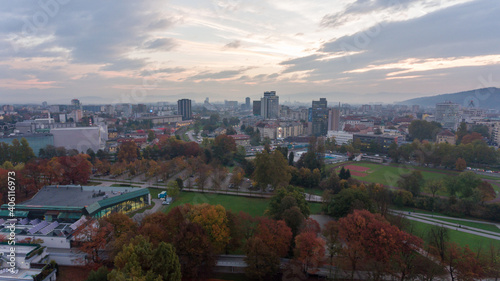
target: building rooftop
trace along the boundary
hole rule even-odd
[[[436,135],[440,136],[444,136],[455,137],[455,133],[454,135],[451,131],[447,130],[444,130],[440,132]]]
[[[22,205],[35,207],[37,206],[68,207],[76,207],[80,208],[89,206],[106,198],[104,196],[110,198],[132,191],[141,189],[129,187],[115,187],[93,186],[85,186],[68,185],[64,186],[44,186],[33,198],[22,203]]]

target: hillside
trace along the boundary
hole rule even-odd
[[[434,96],[418,98],[408,100],[397,103],[400,104],[412,105],[429,106],[435,106],[435,104],[446,101],[450,101],[459,104],[463,106],[468,106],[472,100],[475,107],[478,107],[486,109],[495,109],[500,110],[500,88],[491,87],[489,88],[485,88],[461,92],[448,94],[443,94]]]

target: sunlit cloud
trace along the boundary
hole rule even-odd
[[[403,69],[403,70],[391,72],[386,75],[390,77],[413,72],[423,72],[427,71],[461,67],[482,66],[500,64],[500,55],[487,55],[489,56],[466,57],[455,58],[457,57],[444,58],[420,59],[412,58],[403,60],[396,63],[377,65],[370,65],[364,68],[344,72],[347,73],[360,73],[378,70],[390,70]],[[393,79],[401,79],[397,77],[393,77]]]

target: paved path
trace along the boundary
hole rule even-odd
[[[155,205],[151,209],[143,211],[145,212],[135,214],[132,218],[134,221],[138,222],[142,221],[143,218],[148,215],[156,212],[160,210],[165,206],[163,205],[162,204],[162,200],[160,199],[152,199],[152,201]]]
[[[455,230],[480,236],[491,239],[498,240],[500,241],[500,233],[493,232],[472,227],[464,226],[460,227],[456,223],[452,223],[430,218],[427,216],[423,216],[420,214],[412,213],[401,211],[397,211],[391,210],[390,212],[394,214],[404,215],[407,219],[425,223],[428,224],[445,227],[446,228]],[[479,221],[468,220],[473,222],[482,223]],[[443,217],[449,219],[453,219],[455,218]]]

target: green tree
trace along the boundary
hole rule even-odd
[[[150,130],[149,129],[148,134],[147,141],[150,142],[152,142],[156,137],[156,135],[154,131]]]
[[[411,173],[407,174],[403,174],[398,181],[398,185],[399,187],[411,192],[414,196],[416,196],[420,194],[424,181],[422,174],[420,171],[412,171]]]
[[[465,122],[461,122],[458,129],[456,134],[457,136],[457,144],[459,144],[461,143],[464,136],[468,134],[467,126]]]
[[[21,154],[20,152],[21,157],[19,162],[26,163],[31,159],[35,158],[35,155],[32,149],[29,145],[28,141],[23,137],[24,138],[21,138],[20,144]]]
[[[260,153],[256,153],[255,164],[255,169],[253,177],[263,191],[269,184],[275,188],[282,186],[286,186],[290,182],[291,176],[290,172],[288,168],[288,164],[284,156],[278,151],[274,151],[270,153],[264,150]]]
[[[181,270],[179,260],[172,245],[162,242],[154,249],[152,244],[142,236],[135,236],[128,245],[124,246],[122,251],[114,258],[115,269],[108,275],[108,279],[112,281],[117,280],[133,280],[156,281],[162,280],[177,281],[181,281]]]
[[[92,270],[86,280],[87,281],[108,281],[107,276],[109,273],[108,269],[104,266],[102,266],[96,271]]]
[[[426,183],[427,190],[428,189],[431,193],[433,198],[435,197],[436,193],[443,189],[443,181],[441,180],[431,180]]]
[[[424,120],[413,120],[409,126],[408,130],[410,135],[413,139],[426,140],[434,140],[438,132],[441,131],[441,124],[436,122],[428,122]]]
[[[172,197],[172,198],[176,197],[179,193],[180,192],[180,188],[177,181],[169,181],[167,185],[167,192],[168,196]]]
[[[342,190],[337,194],[331,197],[329,201],[325,202],[323,208],[327,214],[332,216],[338,218],[344,217],[355,210],[361,210],[365,209],[373,212],[373,203],[369,196],[367,191],[359,188],[348,188]]]
[[[285,211],[295,206],[298,207],[305,218],[309,217],[310,209],[305,197],[304,193],[304,189],[297,187],[291,186],[278,188],[275,195],[271,198],[266,213],[271,217],[275,219],[282,219]]]
[[[253,237],[248,240],[245,251],[246,255],[244,259],[247,265],[245,272],[248,277],[252,279],[261,280],[266,280],[268,279],[273,280],[279,271],[280,260],[277,254],[273,250],[269,248],[263,240],[258,237]]]

